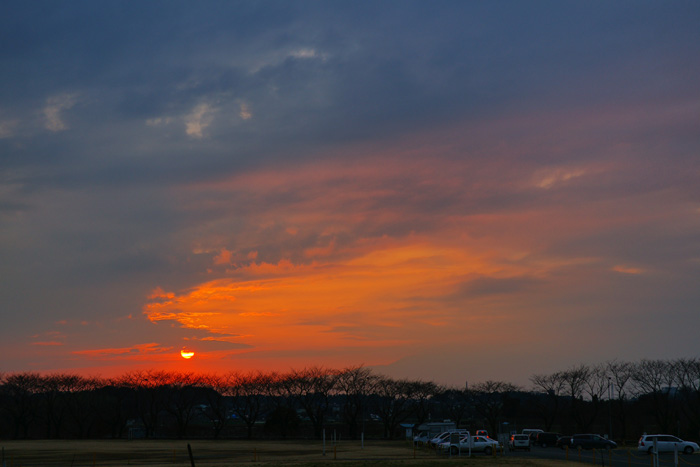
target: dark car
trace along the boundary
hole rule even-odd
[[[557,440],[563,436],[559,433],[547,432],[537,433],[537,437],[535,441],[535,445],[543,447],[543,448],[556,446]]]
[[[570,447],[574,449],[612,449],[617,447],[616,443],[601,436],[596,434],[576,434],[571,437],[571,442]]]
[[[562,449],[566,449],[567,447],[571,447],[571,443],[572,437],[570,436],[560,436],[562,437],[558,438],[555,445],[561,448]]]

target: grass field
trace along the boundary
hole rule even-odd
[[[366,466],[386,467],[407,466],[435,466],[468,465],[481,466],[504,465],[514,467],[560,467],[572,464],[564,462],[528,460],[480,455],[469,458],[447,458],[427,449],[414,449],[410,444],[402,441],[366,441],[363,449],[359,441],[343,441],[334,445],[327,443],[324,457],[322,443],[318,441],[251,441],[229,440],[220,441],[202,440],[111,440],[91,441],[49,440],[33,441],[0,441],[3,451],[4,467],[38,467],[42,466],[81,467],[113,466],[191,467],[187,444],[190,444],[196,467],[211,467],[273,465],[308,467],[337,465],[345,467]]]

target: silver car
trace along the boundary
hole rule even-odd
[[[647,452],[651,454],[654,452],[654,441],[656,441],[658,452],[670,452],[677,451],[686,454],[692,454],[700,449],[697,443],[683,440],[672,435],[660,434],[655,434],[653,435],[643,435],[638,442],[638,450]]]
[[[473,452],[482,452],[489,456],[498,449],[499,445],[498,441],[484,436],[465,436],[460,438],[459,443],[444,442],[439,445],[438,450],[451,453],[453,455],[470,450]]]

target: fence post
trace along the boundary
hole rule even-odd
[[[680,466],[679,465],[678,448],[676,444],[674,451],[674,466],[676,467]]]
[[[189,443],[187,444],[188,452],[191,464],[191,467],[195,467],[195,463],[193,455],[192,449]]]
[[[659,467],[659,456],[658,445],[658,441],[657,437],[654,438],[653,448],[654,454],[653,456],[654,460],[654,464],[653,462],[654,467]]]

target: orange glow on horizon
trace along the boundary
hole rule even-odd
[[[572,253],[549,246],[573,235],[589,235],[621,220],[618,205],[588,204],[571,213],[566,206],[554,205],[504,209],[490,198],[502,192],[538,196],[542,191],[594,182],[597,176],[617,168],[593,164],[529,172],[520,168],[474,166],[455,158],[423,160],[374,155],[348,163],[334,160],[319,164],[259,170],[212,182],[188,185],[181,208],[186,211],[212,210],[222,213],[211,228],[196,232],[190,251],[209,278],[179,290],[168,290],[154,285],[142,312],[164,337],[175,327],[180,338],[197,345],[197,360],[207,367],[257,367],[270,369],[319,362],[341,366],[345,363],[379,364],[397,360],[434,346],[490,346],[493,340],[484,329],[495,328],[524,314],[533,317],[554,312],[531,299],[545,283],[553,290],[544,300],[556,302],[557,294],[578,282],[577,270],[610,270],[605,258]],[[104,353],[104,358],[167,362],[168,356],[158,347]],[[624,209],[624,219],[636,220],[648,214],[640,210]],[[477,182],[485,170],[493,183],[484,187]],[[614,271],[635,274],[639,270],[618,266]],[[232,201],[242,196],[247,200],[244,207]]]
[[[549,281],[561,268],[594,267],[600,258],[543,255],[550,237],[599,228],[605,222],[600,217],[572,216],[556,205],[536,210],[511,210],[480,208],[481,197],[469,198],[479,192],[487,204],[492,193],[521,191],[541,193],[533,178],[548,188],[589,181],[608,167],[581,166],[536,173],[500,167],[492,185],[484,187],[477,183],[486,168],[455,158],[425,160],[399,157],[395,154],[368,154],[365,159],[355,157],[352,163],[334,160],[312,165],[263,169],[211,182],[188,185],[182,210],[218,209],[223,213],[215,231],[201,233],[193,243],[192,254],[207,257],[210,279],[173,292],[155,286],[142,312],[154,324],[193,331],[190,338],[202,347],[197,355],[210,364],[223,366],[235,359],[237,366],[259,361],[261,367],[324,361],[372,364],[400,359],[437,343],[462,345],[467,340],[481,346],[489,345],[483,326],[497,326],[522,308],[518,301],[499,301],[498,293],[523,294],[541,281]],[[242,195],[248,202],[244,208],[230,201]],[[244,218],[244,223],[229,224],[229,219]],[[537,306],[530,314],[543,312]]]
[[[343,262],[329,263],[295,264],[286,259],[277,264],[241,265],[238,271],[248,278],[244,281],[224,278],[201,284],[181,293],[153,290],[152,301],[144,306],[144,314],[152,323],[175,322],[182,328],[205,332],[207,337],[197,337],[198,343],[216,342],[232,345],[228,351],[202,351],[209,361],[234,358],[280,362],[308,361],[309,356],[342,362],[351,353],[360,362],[374,364],[412,352],[428,337],[448,342],[464,339],[459,331],[470,317],[461,310],[458,297],[452,302],[443,298],[458,293],[462,283],[470,277],[506,277],[523,273],[515,266],[496,265],[485,255],[480,256],[461,249],[432,245],[423,240],[413,239],[408,242],[386,242],[368,246],[364,254]]]

